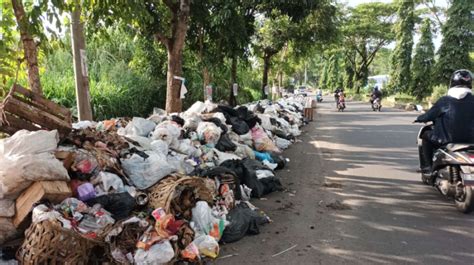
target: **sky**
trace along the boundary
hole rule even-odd
[[[388,3],[393,2],[393,0],[339,0],[339,2],[344,3],[345,3],[349,6],[354,7],[360,4],[367,3],[379,2]],[[438,49],[441,43],[442,38],[440,32],[436,32],[438,33],[434,36],[433,41],[436,50]],[[438,6],[447,7],[448,3],[448,0],[435,0],[436,5]],[[415,44],[415,46],[420,37],[419,34],[415,34],[414,38]],[[395,46],[395,43],[391,43],[391,44],[386,47],[392,48],[396,47]]]

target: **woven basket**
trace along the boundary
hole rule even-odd
[[[30,226],[25,233],[25,240],[17,252],[16,257],[20,264],[88,264],[91,249],[101,244],[101,242],[83,237],[74,231],[65,229],[57,222],[47,221],[43,221]]]
[[[203,200],[213,204],[214,197],[216,196],[216,190],[215,185],[212,180],[196,177],[172,175],[165,178],[149,189],[149,206],[155,209],[160,207],[166,210],[165,211],[174,215],[179,214],[172,208],[172,202],[180,196],[184,190],[192,190],[195,200]]]

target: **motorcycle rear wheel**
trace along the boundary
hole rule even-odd
[[[474,209],[474,193],[471,186],[465,186],[464,189],[464,194],[463,199],[461,202],[460,200],[456,198],[455,200],[456,208],[461,212],[466,214],[472,212]]]

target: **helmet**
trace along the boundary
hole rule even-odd
[[[465,69],[460,69],[462,70],[456,70],[453,74],[450,81],[450,87],[463,86],[467,87],[471,89],[472,89],[472,83],[473,75],[470,71]]]

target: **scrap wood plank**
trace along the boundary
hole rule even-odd
[[[41,200],[46,199],[53,203],[59,203],[73,194],[67,182],[63,181],[39,181],[34,183],[21,194],[17,199],[15,205],[16,212],[15,216],[13,220],[13,224],[17,227],[24,227],[28,222],[28,216],[34,204]]]
[[[72,129],[72,118],[71,111],[45,98],[41,95],[15,84],[12,88],[7,96],[0,105],[0,131],[4,132],[8,134],[12,134],[19,130],[24,129],[32,131],[42,129],[50,130],[57,129],[61,137],[67,135]]]

